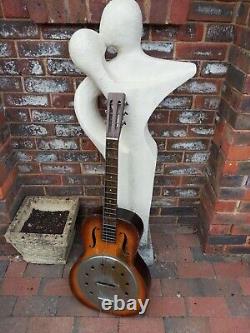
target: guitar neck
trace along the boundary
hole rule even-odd
[[[116,228],[116,222],[117,200],[118,176],[118,140],[111,139],[107,138],[106,141],[106,155],[105,178],[104,203],[103,211],[103,215],[104,219],[103,224],[103,240],[108,241],[115,242]]]
[[[118,151],[119,139],[123,122],[124,111],[125,105],[125,94],[121,93],[111,93],[108,95],[107,110],[107,122],[106,145],[106,156],[105,179],[105,191],[104,195],[103,216],[103,221],[102,240],[109,242],[116,242],[116,231],[117,209],[117,199],[118,177]]]

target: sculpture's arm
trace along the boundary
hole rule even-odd
[[[90,78],[86,78],[78,87],[75,94],[74,102],[74,106],[77,117],[80,124],[84,131],[87,135],[94,143],[105,159],[105,143],[106,131],[105,124],[103,119],[98,111],[97,104],[97,99],[100,94],[100,92]]]

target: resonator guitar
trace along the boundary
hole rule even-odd
[[[136,213],[117,207],[118,169],[118,157],[119,139],[122,127],[124,123],[123,119],[125,112],[125,94],[119,93],[111,93],[108,97],[107,117],[106,148],[105,183],[103,214],[87,217],[82,226],[81,232],[81,236],[83,243],[83,253],[72,267],[70,274],[70,285],[73,293],[79,301],[88,306],[97,310],[111,313],[114,315],[124,316],[135,315],[140,312],[141,305],[147,298],[150,286],[150,274],[147,266],[137,251],[143,231],[143,223],[140,217]],[[122,299],[125,304],[130,304],[130,306],[117,310],[114,305],[114,299]],[[104,304],[111,304],[108,308],[104,308]]]

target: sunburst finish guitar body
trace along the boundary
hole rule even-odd
[[[139,244],[143,231],[143,223],[139,216],[132,212],[117,207],[118,158],[118,152],[119,138],[123,119],[125,103],[125,95],[120,93],[109,94],[108,105],[107,131],[106,146],[106,162],[104,208],[103,215],[95,215],[87,218],[82,226],[81,235],[83,242],[83,254],[73,266],[70,273],[70,284],[73,294],[77,297],[79,301],[88,306],[95,309],[109,312],[116,315],[123,316],[136,315],[140,310],[140,304],[145,302],[150,288],[150,274],[147,266],[137,252]],[[123,300],[126,304],[131,300],[135,300],[135,306],[129,309],[127,308],[116,310],[112,303],[115,297]],[[103,309],[103,300],[108,300],[112,305],[109,310]]]

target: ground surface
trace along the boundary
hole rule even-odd
[[[227,257],[216,255],[205,256],[201,252],[197,236],[184,230],[165,225],[155,225],[151,227],[154,248],[157,260],[151,269],[153,280],[148,310],[145,316],[133,318],[117,318],[93,311],[83,306],[75,300],[70,291],[67,278],[72,264],[76,259],[81,251],[81,246],[77,241],[71,252],[68,264],[64,265],[45,265],[27,264],[14,256],[9,256],[10,248],[0,243],[0,333],[106,333],[205,333],[250,333],[250,266],[245,258],[231,256]]]

